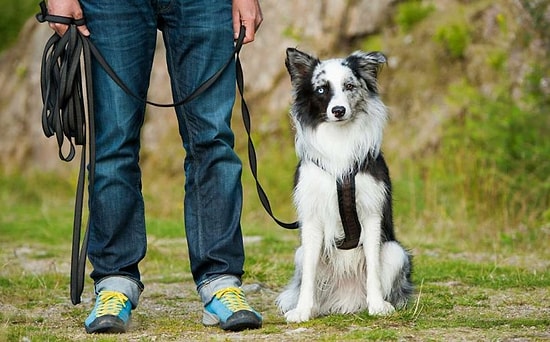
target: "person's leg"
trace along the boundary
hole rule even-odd
[[[184,164],[186,178],[184,208],[185,223],[192,273],[202,300],[206,305],[212,302],[216,294],[228,288],[238,289],[241,284],[244,260],[244,250],[240,222],[242,206],[241,162],[234,150],[234,135],[230,126],[231,115],[235,99],[235,66],[232,62],[217,82],[203,94],[186,105],[176,108],[180,132],[187,155]],[[183,99],[219,70],[232,55],[233,41],[231,1],[222,0],[190,1],[173,1],[161,11],[161,28],[167,50],[167,61],[175,101]],[[260,317],[255,322],[256,327],[262,322]]]
[[[97,295],[104,290],[121,292],[128,298],[132,307],[136,308],[142,288],[138,263],[145,256],[146,240],[143,199],[141,192],[141,174],[139,166],[140,131],[144,118],[144,104],[126,94],[112,80],[95,60],[92,65],[95,114],[95,134],[96,154],[95,183],[90,192],[90,223],[88,256],[93,268],[91,275],[94,281]],[[81,4],[91,33],[90,38],[109,64],[132,91],[142,97],[146,96],[156,40],[156,19],[149,1],[134,1],[82,0]]]
[[[240,223],[242,202],[241,171],[241,161],[233,150],[234,136],[230,126],[231,115],[235,97],[235,64],[231,64],[216,83],[203,94],[185,106],[176,108],[180,131],[186,152],[185,165],[185,224],[190,254],[191,267],[195,282],[199,286],[223,275],[231,275],[239,279],[243,273],[244,254]],[[203,82],[219,70],[232,55],[233,37],[231,22],[231,1],[203,1],[173,1],[171,7],[167,8],[161,28],[167,49],[167,59],[175,101],[187,96]]]

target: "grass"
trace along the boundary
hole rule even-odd
[[[256,339],[261,340],[331,341],[336,340],[428,340],[441,341],[470,339],[483,340],[523,339],[538,340],[549,338],[550,318],[547,305],[550,280],[547,263],[549,253],[543,248],[529,249],[529,242],[522,242],[513,250],[503,246],[504,240],[489,244],[472,236],[463,244],[472,245],[464,250],[455,246],[456,234],[430,236],[423,231],[437,233],[439,228],[413,226],[398,232],[401,241],[410,248],[415,256],[414,280],[417,286],[416,296],[408,308],[388,317],[372,317],[365,313],[322,317],[302,324],[287,324],[275,308],[274,299],[293,273],[293,252],[298,243],[298,232],[279,229],[262,213],[244,215],[256,218],[251,226],[244,220],[245,242],[247,254],[245,284],[260,284],[260,290],[249,293],[249,301],[264,314],[265,324],[261,330],[238,333],[224,333],[217,329],[203,327],[200,323],[200,306],[190,274],[181,219],[152,215],[148,216],[149,248],[142,267],[146,288],[139,307],[134,313],[132,332],[122,336],[90,336],[85,334],[82,323],[93,304],[92,284],[87,278],[82,305],[71,306],[68,296],[68,276],[73,185],[70,180],[61,180],[55,176],[5,176],[0,176],[0,205],[2,234],[0,240],[0,340],[11,341],[81,341],[222,340]],[[154,201],[154,194],[148,194],[149,201]],[[257,202],[255,196],[249,201]]]

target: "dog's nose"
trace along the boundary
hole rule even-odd
[[[332,108],[332,112],[336,118],[340,118],[344,116],[345,114],[345,107],[341,106],[336,106]]]

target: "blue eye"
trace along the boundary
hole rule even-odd
[[[323,94],[325,93],[325,89],[324,87],[320,87],[316,89],[316,92],[319,94]]]

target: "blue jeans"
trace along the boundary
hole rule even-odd
[[[91,39],[117,74],[135,94],[145,98],[147,94],[158,28],[162,33],[167,52],[167,63],[174,100],[183,99],[220,68],[231,55],[233,48],[231,0],[92,0],[82,0],[81,4],[91,33]],[[200,292],[201,287],[210,288],[214,280],[221,279],[226,283],[228,278],[238,286],[243,272],[244,254],[240,221],[242,204],[241,161],[233,150],[234,136],[230,126],[230,120],[235,98],[235,69],[232,63],[216,83],[203,94],[189,103],[176,108],[179,130],[186,153],[184,164],[185,179],[184,217],[192,274]],[[95,99],[96,155],[95,183],[90,200],[90,231],[88,255],[93,267],[91,275],[97,287],[101,284],[125,289],[135,307],[142,289],[138,264],[144,258],[146,251],[145,209],[141,189],[141,174],[139,165],[140,131],[144,122],[145,105],[128,95],[115,84],[98,64],[93,63],[93,87]],[[211,294],[205,294],[201,294],[204,300]]]

